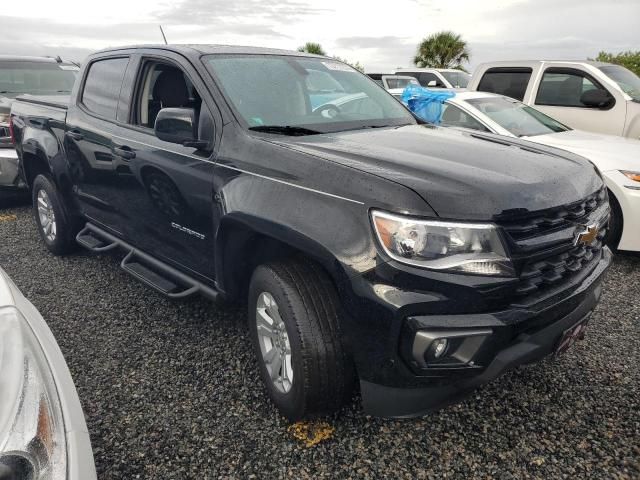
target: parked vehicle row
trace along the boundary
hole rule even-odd
[[[11,104],[18,95],[26,94],[41,95],[51,95],[70,92],[73,86],[78,66],[72,63],[64,62],[59,58],[37,57],[25,57],[0,55],[0,196],[3,191],[15,191],[26,187],[18,173],[18,158],[11,142],[9,119]]]
[[[344,63],[329,58],[279,50],[204,45],[114,48],[91,55],[83,66],[70,98],[21,98],[14,103],[10,119],[22,177],[32,191],[36,223],[44,244],[54,254],[69,253],[78,243],[93,252],[120,250],[124,270],[168,297],[179,299],[198,292],[208,297],[248,303],[250,331],[265,387],[282,414],[292,420],[339,408],[359,381],[365,412],[382,416],[415,416],[449,402],[510,369],[564,349],[581,336],[599,297],[611,254],[604,244],[610,213],[606,186],[589,161],[569,152],[485,132],[440,128],[425,124],[371,80]]]

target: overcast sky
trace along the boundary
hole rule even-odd
[[[0,54],[59,55],[81,61],[90,51],[111,46],[142,43],[158,43],[162,41],[158,27],[162,23],[170,43],[217,43],[261,46],[294,49],[308,41],[320,42],[328,53],[362,63],[369,72],[385,72],[400,66],[409,66],[417,45],[423,37],[440,30],[452,30],[461,34],[468,43],[471,53],[470,68],[484,61],[525,58],[557,58],[582,59],[595,56],[601,50],[616,52],[640,48],[640,0],[459,0],[455,1],[431,0],[286,0],[282,1],[244,0],[112,0],[96,2],[84,0],[32,0],[19,9],[16,2],[2,12],[13,11],[12,16],[0,15]]]

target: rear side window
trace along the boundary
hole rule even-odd
[[[428,72],[398,72],[399,75],[407,76],[411,76],[417,79],[421,86],[425,87],[440,88],[444,88],[445,86],[443,82],[435,74]],[[435,82],[430,85],[428,84],[431,82]]]
[[[122,84],[125,73],[129,60],[128,58],[114,58],[112,59],[98,60],[90,65],[86,79],[82,96],[82,103],[89,111],[105,118],[115,120],[117,111],[119,97]]]
[[[478,86],[478,91],[481,91],[500,94],[522,101],[524,97],[532,72],[532,68],[493,68],[486,71]]]
[[[597,89],[602,87],[586,73],[579,70],[562,68],[549,68],[545,72],[540,83],[535,103],[538,105],[557,106],[574,107],[587,107],[581,101],[582,94],[589,90]]]

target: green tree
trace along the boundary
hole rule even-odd
[[[454,68],[464,70],[461,63],[469,61],[470,53],[467,44],[460,35],[450,31],[441,31],[433,34],[425,38],[419,45],[413,61],[416,66],[423,68]]]
[[[320,55],[324,56],[327,54],[319,43],[312,42],[308,42],[302,46],[298,48],[299,53],[300,52],[304,52],[312,54]]]
[[[623,66],[637,75],[640,76],[640,51],[628,51],[617,54],[608,53],[601,50],[595,60],[597,61],[611,63]]]

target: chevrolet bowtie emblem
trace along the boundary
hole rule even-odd
[[[599,232],[599,227],[595,224],[592,225],[584,226],[584,230],[578,233],[575,240],[575,245],[590,245],[596,238]]]

